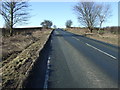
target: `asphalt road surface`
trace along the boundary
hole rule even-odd
[[[70,33],[65,31],[61,29],[57,29],[52,33],[51,46],[52,48],[50,58],[50,65],[51,65],[50,69],[49,80],[48,88],[117,88],[118,86],[118,48],[115,46],[105,43],[95,40],[87,38],[83,36]]]

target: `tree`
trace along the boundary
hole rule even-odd
[[[67,28],[70,28],[72,24],[72,21],[71,20],[67,20],[65,24]]]
[[[91,33],[93,29],[96,25],[98,25],[97,21],[98,23],[98,16],[97,18],[99,10],[99,9],[96,3],[94,2],[81,2],[77,4],[74,8],[74,9],[76,12],[77,13],[79,22],[84,26],[87,26],[90,31]]]
[[[58,27],[55,25],[53,25],[53,28],[56,29]]]
[[[10,24],[6,23],[4,24],[4,28],[5,28],[9,30],[10,28]]]
[[[29,7],[28,3],[23,1],[24,0],[4,0],[2,3],[2,9],[0,9],[1,12],[0,13],[4,19],[5,21],[5,26],[6,24],[8,28],[9,27],[10,32],[10,36],[14,35],[13,34],[13,29],[16,24],[20,24],[24,22],[28,21],[29,15],[28,17],[29,13],[27,9]]]
[[[53,25],[52,21],[48,20],[44,20],[41,24],[43,28],[51,28],[52,24]]]
[[[99,32],[101,28],[103,23],[107,21],[108,17],[112,16],[111,15],[111,11],[109,3],[108,5],[101,4],[100,6],[99,4],[99,8],[100,10],[98,14],[99,21],[100,23],[99,30]]]

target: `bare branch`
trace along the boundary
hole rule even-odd
[[[28,17],[29,13],[27,9],[28,9],[29,5],[28,6],[27,2],[23,2],[23,0],[4,0],[6,1],[2,2],[2,9],[0,9],[1,12],[0,13],[3,17],[5,21],[5,24],[10,24],[9,27],[10,25],[10,29],[11,31],[14,26],[15,25],[19,23],[22,23],[27,21],[28,19]]]
[[[92,32],[92,29],[98,25],[99,25],[99,22],[101,22],[101,23],[105,21],[106,21],[107,18],[110,12],[109,13],[110,9],[109,6],[103,6],[102,4],[100,5],[94,2],[79,2],[74,8],[74,12],[75,10],[78,16],[78,19],[81,24],[88,27],[91,32]]]
[[[106,22],[109,16],[110,18],[111,14],[111,11],[109,3],[108,5],[106,5],[102,3],[103,4],[99,5],[100,10],[99,11],[98,16],[99,20],[100,24],[99,22],[100,26],[99,31],[102,26],[103,22]]]

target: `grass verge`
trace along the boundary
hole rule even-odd
[[[29,72],[32,68],[36,60],[39,56],[39,53],[45,44],[49,37],[51,33],[51,30],[47,30],[45,31],[41,32],[43,33],[40,32],[36,32],[35,35],[36,37],[40,37],[39,38],[35,40],[35,41],[23,48],[21,52],[17,54],[17,56],[16,57],[11,59],[12,60],[5,60],[2,62],[6,61],[0,70],[2,70],[2,86],[3,90],[5,88],[22,88],[22,84],[25,79],[29,74]],[[8,59],[11,57],[7,58]],[[33,35],[34,37],[34,34]],[[7,62],[8,61],[10,62]]]

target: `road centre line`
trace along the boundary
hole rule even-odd
[[[74,37],[71,38],[73,38],[79,41],[80,40]]]
[[[114,59],[118,59],[117,58],[101,50],[87,43],[86,44],[86,45],[95,49],[102,53],[103,53],[110,57]]]

